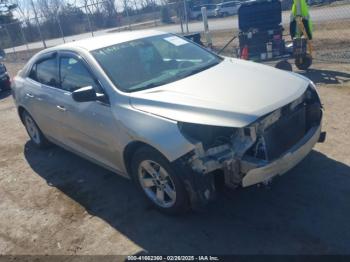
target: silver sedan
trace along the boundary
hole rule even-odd
[[[200,207],[214,199],[217,181],[222,181],[230,188],[243,187],[268,181],[292,168],[308,154],[317,141],[325,140],[321,131],[322,107],[314,84],[304,77],[255,63],[219,56],[179,36],[157,31],[138,31],[115,34],[69,43],[42,51],[33,57],[14,79],[13,94],[20,118],[24,124],[34,145],[40,148],[53,144],[61,146],[126,177],[132,178],[149,201],[157,208],[168,213],[184,212],[192,207]]]

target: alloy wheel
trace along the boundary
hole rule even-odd
[[[162,166],[155,162],[150,160],[145,160],[140,163],[138,170],[138,177],[142,188],[146,194],[154,203],[163,208],[167,208],[171,207],[175,204],[176,200],[176,192],[175,185],[173,181],[168,173]]]
[[[39,144],[40,144],[40,135],[39,130],[34,121],[29,115],[25,115],[25,125],[27,130],[30,137],[33,141],[34,143]]]

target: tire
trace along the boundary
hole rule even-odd
[[[157,209],[166,214],[180,214],[189,210],[190,204],[188,194],[183,183],[176,174],[169,161],[161,154],[157,151],[149,147],[142,147],[133,154],[131,169],[132,177],[141,191],[149,202]]]
[[[306,56],[300,57],[296,57],[295,59],[295,63],[296,67],[300,70],[307,70],[312,64],[312,57],[308,54],[304,55]]]
[[[24,111],[22,114],[22,119],[28,134],[32,143],[38,148],[42,149],[47,148],[50,144],[50,143],[46,138],[32,117],[28,112]]]

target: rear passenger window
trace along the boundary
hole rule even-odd
[[[74,58],[70,57],[62,57],[60,60],[60,70],[61,88],[67,91],[72,92],[80,88],[90,86],[96,88],[96,83],[94,79],[83,63]]]
[[[59,82],[58,79],[58,74],[57,69],[56,58],[52,58],[39,62],[34,65],[28,77],[38,82],[48,86],[57,87]]]

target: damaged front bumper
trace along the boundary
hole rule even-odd
[[[202,203],[210,200],[215,194],[215,186],[214,179],[219,173],[223,174],[225,185],[231,188],[244,187],[267,182],[277,175],[282,175],[295,166],[309,153],[317,142],[324,142],[326,133],[321,132],[323,109],[316,91],[309,87],[306,92],[298,99],[286,105],[263,117],[246,127],[229,129],[217,127],[212,127],[214,136],[222,139],[213,139],[205,134],[210,134],[205,126],[181,126],[181,131],[190,138],[196,138],[195,149],[179,159],[178,163],[181,163],[181,170],[188,170],[185,172],[179,172],[193,201]]]
[[[247,187],[256,184],[267,182],[277,175],[282,175],[295,166],[309,153],[317,142],[323,140],[325,133],[321,133],[321,123],[317,126],[311,127],[300,140],[280,156],[273,160],[269,161],[258,159],[253,157],[245,156],[238,157],[227,145],[220,146],[209,150],[205,152],[205,157],[198,158],[194,155],[191,162],[192,170],[199,176],[208,176],[214,171],[219,170],[223,171],[226,185],[232,188],[243,187]]]
[[[218,170],[222,170],[225,176],[225,184],[231,188],[235,188],[239,186],[246,187],[256,184],[267,182],[277,175],[282,175],[295,166],[303,159],[304,159],[318,141],[322,140],[321,124],[311,128],[299,142],[292,147],[279,158],[273,161],[259,161],[255,162],[248,158],[235,159],[233,154],[225,150],[225,147],[218,147],[216,151],[220,151],[220,153],[211,151],[217,158],[220,154],[220,159],[213,160],[209,157],[206,162],[198,162],[194,161],[189,163],[187,159],[196,156],[186,156],[177,160],[173,164],[178,169],[187,191],[189,194],[193,209],[199,209],[207,204],[210,200],[214,199],[216,192],[214,179],[215,175],[213,171]]]
[[[318,141],[320,137],[321,131],[321,125],[317,127],[312,127],[301,140],[282,156],[278,159],[272,162],[266,164],[262,166],[249,170],[243,178],[242,181],[242,186],[245,187],[264,182],[268,181],[277,175],[281,175],[285,173],[299,163],[303,159],[304,159]]]

